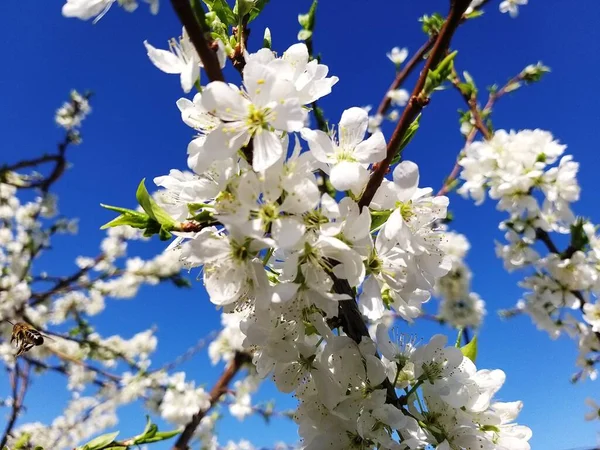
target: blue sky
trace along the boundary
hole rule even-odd
[[[185,150],[193,132],[181,122],[175,102],[182,95],[178,77],[160,72],[148,60],[142,42],[146,39],[160,49],[182,30],[167,1],[163,0],[159,16],[151,16],[143,3],[135,14],[127,14],[115,6],[98,24],[60,17],[61,1],[0,2],[0,39],[5,69],[0,74],[0,121],[4,129],[0,162],[13,161],[52,150],[62,134],[53,123],[53,114],[72,88],[94,90],[93,113],[83,127],[84,144],[70,152],[71,168],[56,186],[62,214],[80,218],[80,235],[56,239],[56,250],[43,257],[58,275],[72,273],[76,255],[96,256],[102,232],[97,228],[112,217],[98,203],[133,205],[136,186],[143,177],[151,179],[174,168],[185,168]],[[480,87],[503,82],[529,64],[541,60],[553,70],[541,83],[523,89],[501,101],[493,114],[496,128],[542,128],[553,132],[581,164],[579,178],[584,193],[575,208],[578,214],[598,220],[597,206],[598,128],[600,121],[595,90],[600,69],[600,3],[588,0],[576,2],[561,0],[531,0],[515,21],[497,11],[497,1],[492,1],[486,16],[462,27],[453,43],[458,52],[457,69],[469,71]],[[575,344],[566,339],[551,341],[525,317],[506,322],[497,318],[496,310],[512,306],[520,297],[519,274],[507,275],[494,253],[494,240],[502,237],[496,226],[503,217],[489,201],[479,208],[453,194],[451,200],[455,229],[467,235],[473,247],[467,259],[475,273],[473,289],[487,301],[488,315],[480,334],[479,368],[503,368],[508,380],[499,394],[499,400],[524,400],[525,406],[518,421],[533,428],[533,449],[564,450],[596,444],[598,425],[583,422],[585,396],[600,398],[600,384],[589,382],[571,386],[569,379],[574,370]],[[350,106],[377,105],[393,77],[395,70],[384,54],[394,46],[407,46],[412,54],[425,40],[416,19],[423,14],[446,10],[447,1],[322,1],[319,7],[314,47],[340,81],[322,104],[328,118],[336,124],[342,111]],[[181,292],[170,286],[143,288],[136,301],[113,301],[96,322],[100,333],[130,335],[154,325],[158,326],[159,348],[155,361],[157,365],[170,360],[218,326],[219,315],[208,300],[200,282],[195,282],[191,290]],[[437,188],[450,170],[463,139],[458,132],[456,108],[464,108],[456,91],[437,92],[423,116],[420,130],[404,155],[420,165],[422,184]],[[297,40],[297,14],[308,10],[310,0],[273,0],[252,27],[250,48],[259,48],[265,26],[271,29],[274,48],[281,52]],[[293,423],[277,418],[268,427],[255,417],[242,425],[229,418],[220,424],[220,440],[247,438],[265,447],[281,440],[294,443],[297,436]],[[53,375],[37,379],[27,400],[28,419],[47,421],[60,411],[65,397],[61,378]],[[183,366],[198,383],[210,386],[220,372],[203,356]],[[135,434],[143,427],[143,415],[137,404],[122,410],[120,428],[123,436]],[[427,339],[435,332],[455,333],[430,323],[409,328],[400,323],[401,328]],[[265,385],[258,398],[264,400],[276,398],[279,409],[292,406],[293,400],[277,397],[273,386]],[[149,256],[164,248],[159,241],[132,247],[132,253]],[[7,379],[1,374],[0,397],[6,395]],[[235,73],[227,72],[228,80],[239,81]],[[170,448],[168,444],[153,446],[157,450]]]

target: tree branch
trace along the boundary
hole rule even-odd
[[[11,434],[23,405],[28,386],[29,378],[29,371],[30,367],[27,363],[22,374],[18,362],[15,362],[15,367],[11,374],[12,400],[12,411],[6,427],[1,441],[0,442],[0,449],[4,449]]]
[[[234,358],[229,364],[210,392],[210,407],[205,410],[201,410],[193,416],[191,421],[185,428],[172,448],[172,450],[189,450],[188,445],[201,421],[210,410],[219,400],[222,395],[228,391],[228,387],[232,380],[245,364],[251,361],[250,357],[246,353],[236,352]]]
[[[390,91],[398,89],[417,67],[418,65],[432,48],[436,41],[437,36],[431,36],[414,55],[401,71],[398,72],[396,77],[388,89],[377,110],[377,115],[384,116],[391,104],[391,98],[387,95]]]
[[[463,15],[470,3],[470,0],[453,0],[451,4],[450,12],[437,38],[406,107],[388,144],[386,157],[373,172],[359,202],[360,207],[368,206],[382,182],[407,130],[428,102],[428,98],[421,96],[429,71],[434,69],[445,56],[454,34],[461,22]]]
[[[210,47],[209,43],[205,37],[205,32],[209,32],[209,30],[203,30],[194,13],[188,0],[171,0],[171,3],[180,21],[185,28],[191,41],[195,48],[202,62],[205,71],[211,81],[225,81],[218,59],[214,51]]]

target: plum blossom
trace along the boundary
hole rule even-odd
[[[339,191],[351,191],[359,195],[368,180],[368,164],[379,162],[386,156],[386,144],[382,132],[376,132],[365,141],[364,137],[368,126],[368,115],[362,108],[350,108],[343,112],[338,128],[339,139],[331,138],[323,131],[303,128],[301,132],[302,137],[308,142],[310,150],[317,161],[324,164],[329,173],[332,185]]]

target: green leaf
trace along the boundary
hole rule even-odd
[[[423,31],[430,36],[437,35],[440,31],[444,23],[444,17],[438,13],[434,13],[432,16],[424,15],[418,20],[423,24],[422,27]]]
[[[474,336],[472,340],[469,343],[462,347],[460,349],[464,356],[468,358],[474,363],[476,362],[477,353],[478,347],[478,343],[477,336]]]
[[[145,178],[139,184],[136,194],[136,198],[148,216],[156,221],[167,231],[172,230],[176,223],[165,210],[158,205],[152,198],[145,187]]]
[[[163,441],[171,438],[181,433],[181,430],[171,430],[173,431],[158,432],[152,437],[139,442],[137,443],[141,444],[144,444]]]
[[[237,20],[236,16],[231,8],[228,3],[224,0],[203,0],[208,7],[209,11],[214,12],[221,22],[225,24],[234,26],[237,25]]]
[[[143,443],[145,439],[149,439],[154,437],[158,430],[158,426],[151,421],[150,416],[147,415],[146,418],[147,420],[146,425],[142,433],[134,438],[133,441],[134,444],[139,444]]]
[[[19,450],[28,446],[31,435],[28,433],[24,433],[15,441],[14,446],[15,450]]]
[[[249,14],[248,22],[252,22],[262,11],[270,0],[255,0],[254,5],[252,9]]]
[[[397,164],[400,161],[403,149],[410,143],[417,131],[419,127],[419,122],[421,117],[420,113],[410,125],[402,139],[398,148],[390,164],[391,165]]]
[[[386,222],[393,211],[394,210],[387,210],[385,211],[372,211],[371,214],[371,231],[375,230],[385,223]]]
[[[116,438],[119,433],[117,430],[117,432],[109,433],[97,437],[83,446],[82,449],[86,448],[89,450],[99,450],[104,448],[111,444]]]
[[[119,226],[130,226],[134,228],[142,229],[146,229],[149,225],[151,220],[146,214],[131,210],[126,210],[127,212],[122,214],[116,218],[105,224],[100,229],[106,229]],[[108,205],[101,204],[101,206],[107,209],[114,210],[124,210],[124,208],[120,208],[112,207]]]
[[[152,200],[145,186],[145,179],[142,180],[138,186],[136,193],[136,199],[138,203],[148,215],[152,218],[156,220],[155,216],[152,209]]]

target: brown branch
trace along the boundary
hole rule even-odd
[[[180,435],[172,450],[189,450],[188,445],[201,421],[215,404],[217,403],[222,395],[228,391],[228,386],[236,375],[246,363],[250,362],[250,358],[248,354],[240,352],[236,352],[234,358],[229,364],[210,392],[210,407],[207,409],[203,409],[196,413]]]
[[[0,172],[15,171],[25,168],[30,167],[35,167],[41,164],[48,162],[55,161],[58,159],[58,155],[44,155],[34,159],[21,161],[10,166],[4,166],[0,168]]]
[[[54,366],[33,358],[29,356],[21,356],[21,358],[28,362],[31,365],[39,369],[48,370],[59,373],[64,375],[68,375],[67,371],[66,366],[62,365]],[[105,387],[109,385],[107,381],[105,381],[95,378],[92,383],[100,387]]]
[[[402,70],[398,72],[396,77],[388,89],[377,110],[377,115],[381,116],[385,115],[391,104],[392,99],[388,96],[388,92],[398,89],[412,73],[425,56],[431,49],[436,41],[437,36],[431,36],[415,54]]]
[[[171,3],[180,21],[185,28],[191,41],[195,48],[203,64],[206,73],[211,81],[225,81],[218,59],[214,51],[210,47],[209,43],[205,37],[205,33],[210,30],[203,30],[197,19],[191,6],[189,0],[171,0]]]
[[[397,151],[409,127],[426,105],[429,99],[421,95],[430,70],[434,69],[445,56],[454,34],[461,22],[463,15],[470,3],[470,0],[453,0],[451,4],[450,12],[438,36],[405,109],[388,144],[386,157],[373,172],[359,202],[360,207],[368,206],[382,182]]]
[[[452,80],[453,87],[456,87],[467,104],[475,123],[465,140],[465,147],[468,147],[474,140],[478,132],[482,133],[484,139],[489,140],[493,137],[493,134],[485,124],[482,118],[490,113],[497,100],[509,92],[508,87],[523,80],[523,74],[521,73],[510,79],[499,91],[490,93],[486,104],[483,109],[479,109],[477,102],[476,94],[469,96],[462,91],[459,86],[460,81],[455,71]],[[438,192],[435,196],[446,195],[453,188],[454,182],[458,176],[461,168],[459,162],[462,156],[462,150],[458,156],[451,172]]]
[[[82,268],[68,277],[62,278],[50,289],[46,291],[41,293],[37,293],[32,295],[32,299],[34,299],[33,305],[39,304],[47,299],[53,295],[57,294],[62,290],[70,286],[91,270],[100,262],[105,258],[105,254],[101,254],[94,259],[94,264]]]
[[[15,362],[15,366],[11,374],[12,400],[13,402],[11,415],[9,419],[2,438],[0,442],[0,449],[4,449],[11,434],[23,405],[28,386],[29,378],[29,371],[30,367],[27,363],[22,374],[18,362]]]

